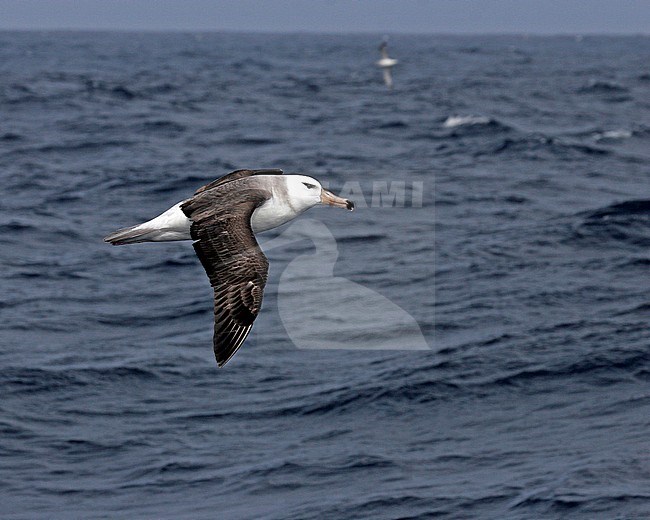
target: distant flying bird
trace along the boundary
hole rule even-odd
[[[391,89],[393,85],[392,75],[391,68],[396,65],[398,61],[389,57],[387,50],[387,42],[385,39],[381,44],[379,48],[382,57],[377,63],[378,67],[382,68],[384,81],[387,87]]]
[[[113,245],[182,240],[194,240],[193,246],[207,274],[214,291],[214,327],[213,346],[218,367],[224,366],[245,341],[260,310],[269,267],[267,259],[256,241],[255,234],[284,224],[315,205],[324,204],[354,210],[354,203],[326,191],[316,179],[301,175],[283,175],[281,169],[237,170],[198,189],[192,197],[175,205],[154,219],[138,225],[118,230],[103,239]]]

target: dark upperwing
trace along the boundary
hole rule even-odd
[[[282,175],[284,170],[278,169],[257,169],[253,170],[247,169],[240,169],[225,175],[196,190],[195,195],[232,181],[245,177],[248,177],[258,175]]]

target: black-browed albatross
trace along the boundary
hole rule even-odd
[[[213,346],[218,366],[222,367],[229,361],[246,339],[260,310],[268,272],[268,261],[256,241],[255,234],[284,224],[315,205],[324,204],[354,210],[354,204],[325,190],[317,180],[304,175],[285,175],[278,169],[237,170],[198,189],[192,197],[175,205],[154,219],[135,226],[121,229],[106,236],[104,240],[114,245],[161,241],[194,240],[193,246],[207,274],[214,291],[214,327]]]
[[[383,76],[385,84],[388,88],[388,89],[392,89],[393,83],[391,70],[398,62],[398,60],[388,57],[387,44],[386,38],[380,46],[379,49],[381,53],[381,59],[377,61],[377,66],[381,68],[383,72]]]

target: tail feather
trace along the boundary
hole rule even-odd
[[[151,241],[150,235],[156,231],[155,229],[141,227],[141,225],[137,225],[120,229],[104,237],[104,241],[112,244],[113,245],[121,245],[137,243]]]
[[[106,236],[103,241],[116,245],[130,244],[144,242],[156,242],[186,240],[191,240],[191,235],[190,230],[191,222],[183,212],[180,207],[182,203],[178,203],[160,215],[146,222],[133,226],[120,229]]]

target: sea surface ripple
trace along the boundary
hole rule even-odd
[[[0,516],[7,519],[182,518],[275,519],[650,518],[650,60],[650,37],[484,37],[392,36],[395,88],[387,91],[374,64],[381,35],[298,35],[29,32],[0,32],[0,395]],[[294,257],[314,251],[308,240],[269,250],[271,272],[264,308],[246,345],[225,369],[217,370],[211,349],[211,290],[199,262],[187,242],[112,248],[101,241],[110,230],[149,219],[223,173],[242,167],[277,167],[323,179],[334,191],[353,190],[359,212],[312,209],[308,216],[325,224],[337,241],[336,274],[390,299],[416,319],[431,349],[409,350],[397,339],[393,350],[308,350],[294,347],[278,310],[280,277]],[[406,185],[406,207],[373,204],[373,189],[395,181]],[[325,334],[317,307],[300,309],[304,330]],[[408,203],[416,186],[422,186],[422,207]]]

